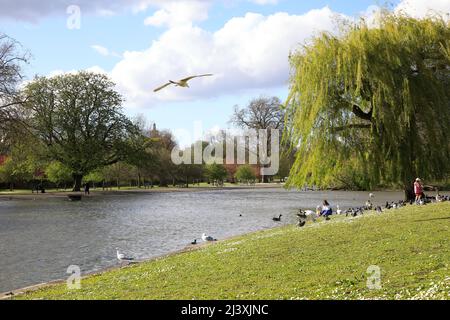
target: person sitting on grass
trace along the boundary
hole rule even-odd
[[[332,215],[332,209],[330,205],[327,200],[324,200],[322,206],[321,210],[320,215],[325,217],[326,220],[330,220],[330,217],[328,216]]]

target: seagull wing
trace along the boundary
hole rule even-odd
[[[169,82],[153,90],[153,92],[155,92],[159,91],[168,86],[172,84],[173,83]]]
[[[181,79],[180,82],[186,82],[194,78],[201,77],[209,76],[213,76],[213,74],[203,74],[201,75],[197,75],[188,77],[184,79]]]

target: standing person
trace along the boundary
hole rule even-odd
[[[415,199],[416,204],[421,200],[423,193],[423,187],[420,179],[418,178],[417,177],[414,183],[414,187]]]
[[[90,195],[90,186],[88,181],[85,185],[84,189],[85,195]]]
[[[325,216],[326,220],[330,220],[329,216],[332,215],[332,209],[330,205],[327,200],[324,200],[322,205],[322,209],[320,213],[321,215]]]

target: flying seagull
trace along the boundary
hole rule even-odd
[[[200,77],[213,76],[213,74],[201,74],[203,75],[198,75],[192,76],[176,81],[169,80],[169,82],[153,90],[155,92],[159,91],[168,86],[173,84],[173,85],[182,87],[186,87],[189,88],[188,81],[190,81],[192,79]]]

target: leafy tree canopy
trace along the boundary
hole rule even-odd
[[[76,74],[69,74],[48,78],[43,77],[37,78],[26,86],[25,90],[26,96],[32,97],[25,105],[30,113],[29,122],[36,136],[45,143],[52,158],[70,169],[75,180],[74,191],[80,191],[82,177],[98,168],[116,163],[122,159],[128,152],[129,141],[134,135],[138,134],[138,130],[126,116],[121,113],[122,97],[114,90],[114,84],[105,75],[87,72],[80,72]]]
[[[247,183],[256,180],[256,177],[254,169],[251,166],[247,165],[241,165],[237,170],[235,175],[236,179]]]
[[[301,186],[305,183],[327,186],[336,184],[335,176],[350,166],[364,177],[363,185],[367,188],[372,188],[380,184],[400,185],[409,195],[413,179],[418,176],[428,179],[442,179],[450,170],[450,32],[449,21],[437,16],[419,20],[402,15],[386,14],[380,18],[377,27],[369,27],[365,21],[344,26],[340,35],[322,33],[291,56],[292,74],[290,82],[291,92],[286,106],[287,120],[285,135],[299,147],[289,181],[289,186]]]
[[[208,178],[212,181],[214,181],[223,182],[225,178],[226,178],[228,174],[226,169],[224,165],[215,163],[213,163],[206,166],[206,174]]]
[[[65,166],[61,163],[57,161],[53,161],[51,162],[50,162],[45,170],[45,173],[49,181],[58,185],[61,183],[67,182],[71,181],[72,177],[72,173],[70,169]]]

